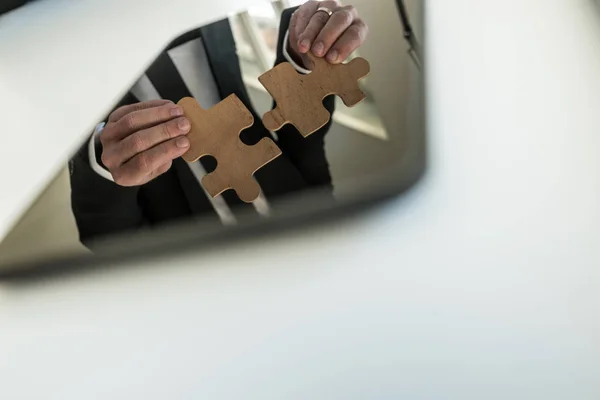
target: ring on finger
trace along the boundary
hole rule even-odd
[[[330,9],[327,7],[319,7],[316,12],[323,12],[327,13],[330,18],[332,16],[334,12]]]

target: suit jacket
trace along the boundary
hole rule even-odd
[[[211,205],[189,168],[181,158],[174,160],[171,170],[148,183],[138,187],[122,187],[100,176],[91,169],[86,149],[84,145],[71,160],[71,202],[81,242],[89,247],[94,240],[104,236],[177,221],[196,215],[213,216],[218,223],[218,218]],[[332,192],[332,183],[324,147],[324,137],[331,123],[307,138],[303,138],[292,125],[287,125],[279,131],[277,143],[284,154],[254,174],[267,199],[272,203],[279,197],[312,187],[325,188]],[[271,137],[253,108],[243,82],[233,35],[228,20],[225,19],[185,34],[175,40],[169,49],[201,36],[221,99],[235,93],[254,115],[255,124],[243,133],[245,142],[257,143],[262,137]],[[282,51],[285,33],[288,29],[293,8],[283,12],[280,27],[276,65],[285,61]],[[229,204],[242,204],[233,192],[223,194]],[[117,107],[138,102],[132,94],[128,93]],[[330,96],[323,103],[330,112],[334,112],[334,99]]]

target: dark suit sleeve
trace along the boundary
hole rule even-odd
[[[325,152],[325,136],[332,124],[331,119],[327,125],[311,135],[307,138],[303,138],[296,128],[289,124],[284,126],[277,132],[279,139],[278,143],[283,152],[288,156],[299,170],[306,181],[310,186],[327,187],[332,189],[332,180]],[[283,54],[283,48],[288,44],[283,42],[290,24],[292,14],[298,8],[284,9],[281,19],[277,50],[276,65],[287,61]],[[324,106],[329,112],[333,114],[335,107],[335,97],[329,96],[324,101]]]
[[[142,209],[138,203],[139,188],[122,187],[100,176],[91,168],[88,156],[88,139],[70,161],[71,205],[79,233],[80,241],[89,248],[93,248],[93,241],[105,236],[137,229],[146,223]],[[118,105],[126,104],[125,100]]]

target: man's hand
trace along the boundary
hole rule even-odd
[[[303,61],[306,66],[307,59],[305,55],[310,51],[317,57],[325,57],[331,64],[337,64],[346,60],[352,52],[359,48],[364,42],[368,33],[368,27],[364,21],[360,19],[357,10],[352,6],[341,6],[338,0],[330,0],[326,1],[308,1],[295,11],[292,17],[289,30],[289,38],[292,56]],[[330,17],[327,12],[317,10],[322,7],[330,10],[334,13]]]
[[[112,113],[100,137],[103,150],[101,158],[103,164],[109,170],[117,184],[123,186],[139,186],[148,182],[169,170],[173,160],[181,156],[189,149],[190,141],[186,136],[190,129],[190,123],[183,115],[183,109],[170,101],[164,100],[154,100],[121,107]]]

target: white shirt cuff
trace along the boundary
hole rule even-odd
[[[283,49],[283,53],[284,57],[299,73],[304,74],[310,74],[312,70],[309,70],[298,65],[293,59],[290,55],[288,50],[289,40],[289,28],[286,32],[284,39]]]
[[[104,122],[97,125],[91,138],[88,144],[88,155],[90,166],[92,170],[102,177],[114,183],[114,180],[110,172],[102,167],[97,161],[96,154],[96,144],[99,139],[99,136],[102,132],[105,126]]]

